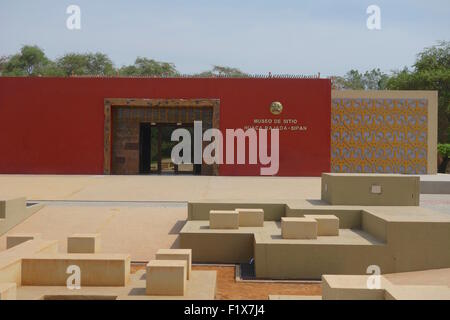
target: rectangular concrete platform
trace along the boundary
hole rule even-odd
[[[36,240],[27,241],[5,251],[0,251],[0,283],[9,282],[13,282],[20,286],[22,282],[22,257],[40,253],[45,254],[56,254],[58,250],[58,242],[39,239],[34,239]]]
[[[380,275],[378,281],[378,287],[372,288],[374,282],[370,275],[324,275],[322,278],[322,299],[325,300],[450,300],[450,288],[449,284],[450,274],[450,269],[447,268],[403,273]]]
[[[420,176],[393,174],[363,174],[323,173],[321,183],[321,199],[332,205],[355,205],[378,206],[418,206],[420,198]]]
[[[264,227],[244,227],[234,230],[209,230],[208,221],[189,220],[180,232],[180,248],[192,248],[193,261],[207,263],[247,263],[254,258],[255,274],[258,279],[320,279],[322,274],[365,274],[367,266],[376,264],[386,273],[411,271],[424,269],[443,268],[450,266],[450,216],[437,213],[431,210],[415,206],[340,206],[337,210],[335,206],[312,205],[303,207],[290,204],[288,214],[303,216],[303,213],[332,214],[339,218],[340,229],[338,236],[319,236],[315,239],[282,239],[280,222],[264,221]],[[303,257],[316,257],[313,259],[307,259]],[[421,252],[427,252],[426,256]]]
[[[450,174],[438,174],[434,175],[420,175],[420,190],[421,194],[450,194]]]
[[[130,272],[130,256],[126,254],[40,254],[39,255],[27,256],[22,259],[22,285],[37,286],[63,286],[67,284],[68,275],[67,271],[69,266],[75,265],[79,267],[81,272],[81,286],[125,286],[129,280]]]
[[[130,282],[125,286],[103,287],[89,287],[83,286],[78,290],[71,290],[64,286],[21,286],[17,288],[17,299],[20,300],[214,300],[216,291],[216,271],[193,271],[191,279],[186,283],[186,292],[184,296],[152,296],[146,295],[146,274],[145,270],[140,270],[130,276]]]

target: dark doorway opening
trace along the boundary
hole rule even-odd
[[[151,127],[150,123],[140,123],[139,150],[139,174],[146,174],[150,173],[151,157]]]
[[[183,128],[188,130],[191,134],[191,161],[193,161],[193,139],[194,135],[193,130],[193,124],[145,123],[140,123],[140,133],[139,148],[140,152],[139,169],[141,174],[174,174],[201,175],[201,164],[174,164],[171,157],[172,148],[179,142],[177,141],[171,141],[171,136],[173,131],[178,128]]]

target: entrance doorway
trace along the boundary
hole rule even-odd
[[[144,174],[201,174],[201,165],[187,164],[174,164],[171,158],[172,149],[179,141],[171,141],[171,136],[173,131],[178,128],[184,128],[191,132],[191,146],[193,146],[193,125],[189,124],[153,123],[140,123],[139,146],[139,173]],[[191,159],[193,159],[193,148],[191,148]]]
[[[104,98],[104,174],[117,174],[121,175],[140,174],[186,174],[219,175],[218,164],[180,165],[176,167],[170,159],[171,146],[176,144],[170,141],[170,136],[174,129],[181,126],[192,132],[194,121],[201,121],[203,129],[220,128],[220,101],[216,99],[139,99],[117,98]]]

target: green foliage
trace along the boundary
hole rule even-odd
[[[175,65],[171,63],[155,61],[156,60],[140,57],[138,57],[135,61],[134,65],[127,66],[121,67],[118,74],[125,76],[174,76],[178,75],[178,71],[176,70]]]
[[[441,69],[450,69],[450,41],[440,41],[437,45],[427,48],[425,48],[422,52],[418,54],[418,58],[414,66],[417,72],[438,70]]]
[[[54,61],[49,60],[38,46],[24,46],[19,54],[8,57],[4,56],[0,58],[0,75],[7,76],[95,76],[112,76],[116,75],[127,76],[153,76],[157,77],[166,76],[176,76],[180,74],[173,63],[163,62],[143,57],[138,57],[134,64],[115,69],[112,61],[106,54],[100,53],[68,53]],[[210,77],[222,76],[235,77],[245,77],[249,75],[236,68],[215,65],[211,70],[193,76]]]
[[[247,77],[248,75],[237,68],[235,68],[223,66],[214,65],[212,69],[208,71],[203,72],[199,74],[194,75],[200,77],[218,77],[222,76],[231,77]]]
[[[115,74],[113,63],[107,55],[100,53],[92,53],[82,54],[74,53],[70,53],[65,55],[57,60],[56,64],[63,74],[67,76],[76,75],[93,75],[106,76]]]
[[[69,53],[58,59],[56,63],[58,67],[66,76],[77,75],[82,75],[86,74],[87,70],[86,66],[87,62],[85,55],[73,53]]]
[[[50,61],[45,55],[42,49],[36,46],[22,46],[20,53],[14,55],[8,58],[6,62],[3,62],[2,71],[2,75],[17,76],[22,76],[41,75]]]
[[[397,90],[437,90],[439,98],[438,101],[438,141],[443,142],[450,142],[450,131],[449,127],[450,119],[450,42],[444,41],[435,46],[426,49],[419,54],[413,70],[406,68],[400,71],[395,72],[388,81],[387,85],[388,89]]]
[[[450,157],[450,144],[438,144],[438,146],[437,147],[440,154],[445,157],[445,156]]]
[[[109,57],[105,54],[101,53],[97,53],[93,54],[87,54],[87,67],[89,74],[95,75],[106,76],[114,75],[115,71],[113,63]]]
[[[3,73],[7,63],[8,63],[9,59],[9,57],[7,56],[1,56],[0,59],[0,75],[4,74]]]
[[[343,77],[333,77],[333,86],[335,89],[342,90],[348,89],[357,90],[382,90],[386,88],[387,82],[390,77],[379,69],[373,69],[364,73],[365,74],[361,73],[357,70],[352,69]]]

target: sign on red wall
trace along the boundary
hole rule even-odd
[[[0,77],[0,173],[103,174],[104,133],[104,98],[220,99],[220,129],[225,134],[226,129],[279,128],[279,176],[317,176],[330,170],[330,125],[331,87],[329,79],[197,78],[18,78]],[[261,164],[224,164],[219,166],[220,175],[260,175]],[[273,102],[280,102],[271,109]]]

